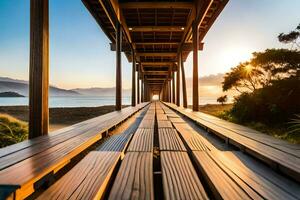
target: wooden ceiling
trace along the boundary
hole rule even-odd
[[[177,69],[176,65],[178,58],[179,52],[182,52],[182,58],[184,62],[188,55],[192,50],[192,41],[191,28],[194,20],[199,23],[199,51],[204,47],[202,41],[207,32],[225,6],[228,0],[187,0],[183,1],[169,0],[161,1],[119,0],[82,0],[85,5],[98,23],[111,42],[111,50],[115,50],[115,28],[118,21],[121,23],[123,30],[122,49],[130,63],[132,60],[132,49],[134,49],[137,62],[142,74],[148,82],[150,86],[157,88],[163,84],[166,79],[171,78],[171,72]]]

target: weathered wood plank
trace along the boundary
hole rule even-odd
[[[190,150],[195,151],[205,151],[215,149],[213,145],[205,140],[205,139],[187,124],[179,123],[174,124],[174,125],[176,129],[183,139],[184,142],[186,143]]]
[[[99,151],[109,151],[124,152],[125,148],[128,144],[129,141],[132,136],[131,134],[116,134],[118,135],[114,135],[104,140],[102,146],[101,144],[99,148],[96,149]]]
[[[139,128],[134,135],[132,141],[131,141],[127,150],[129,152],[152,152],[153,146],[154,129],[145,129]]]
[[[125,157],[121,164],[120,169],[115,180],[113,185],[108,199],[112,200],[123,199],[129,199],[150,200],[154,200],[153,175],[153,157],[152,153],[146,152],[127,152]]]
[[[110,180],[118,162],[120,159],[120,153],[114,152],[99,152],[95,151],[91,152],[82,160],[70,171],[41,195],[37,198],[41,200],[54,199],[101,199],[104,195]]]
[[[251,199],[261,199],[263,198],[252,190],[245,184],[244,185],[242,181],[236,182],[229,177],[212,159],[205,151],[194,151],[193,154],[198,167],[208,183],[210,188],[213,192],[215,198],[218,199],[230,200],[233,199],[244,199],[242,200]]]
[[[170,121],[165,121],[161,120],[156,122],[158,123],[158,128],[172,128],[172,125]]]
[[[169,117],[169,120],[173,123],[187,123],[181,118],[173,117]]]
[[[167,200],[171,200],[192,199],[190,200],[199,199],[208,199],[204,189],[188,156],[187,152],[174,152],[163,151],[161,154],[161,162],[163,183],[164,197]]]
[[[163,114],[157,114],[157,120],[167,121],[168,120],[167,115]]]
[[[153,129],[154,128],[154,124],[155,122],[153,118],[153,120],[151,119],[152,120],[144,119],[143,119],[139,127],[140,128],[144,128]]]
[[[186,151],[186,149],[180,138],[177,133],[175,129],[171,128],[161,128],[158,130],[159,140],[159,147],[161,151]]]

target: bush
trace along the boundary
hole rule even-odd
[[[289,79],[274,81],[273,80],[272,85],[264,87],[265,88],[258,89],[251,93],[244,93],[237,97],[234,102],[233,107],[230,112],[231,115],[241,123],[253,121],[258,122],[262,122],[267,124],[278,123],[287,123],[295,114],[300,113],[300,82],[299,78],[291,78]]]
[[[0,148],[10,145],[26,140],[28,137],[28,127],[26,123],[16,119],[8,115],[0,114]]]

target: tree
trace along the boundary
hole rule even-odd
[[[296,28],[296,29],[287,34],[283,33],[280,33],[278,36],[278,40],[283,43],[288,44],[292,44],[291,49],[293,49],[295,45],[296,49],[299,48],[300,48],[300,42],[298,40],[300,37],[300,23]]]
[[[219,97],[217,100],[217,102],[221,103],[223,106],[226,101],[227,103],[227,95],[226,95]]]
[[[242,63],[231,69],[231,71],[225,74],[223,83],[223,91],[234,89],[241,93],[247,91],[254,92],[255,90],[272,84],[272,81],[284,79],[294,77],[300,77],[300,51],[296,50],[280,49],[268,49],[263,52],[254,52],[253,57],[250,61]]]

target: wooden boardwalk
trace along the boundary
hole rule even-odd
[[[4,163],[0,175],[1,184],[0,189],[1,198],[23,199],[28,196],[42,199],[146,199],[214,199],[300,199],[300,187],[296,167],[286,172],[282,168],[274,166],[261,159],[260,154],[252,154],[243,147],[240,151],[230,146],[230,138],[223,141],[224,137],[221,133],[209,132],[207,127],[195,122],[196,117],[203,115],[208,122],[210,118],[215,123],[219,120],[208,115],[204,115],[180,108],[171,104],[164,104],[160,102],[154,102],[149,105],[145,104],[124,110],[124,119],[118,114],[118,122],[112,120],[116,113],[109,114],[101,120],[109,119],[112,127],[129,117],[133,119],[131,123],[124,131],[108,137],[101,134],[104,130],[96,133],[104,137],[103,142],[93,151],[84,156],[82,160],[54,183],[48,182],[51,186],[41,194],[40,188],[50,175],[61,171],[64,167],[66,160],[70,160],[76,154],[83,152],[82,145],[86,143],[84,139],[75,144],[73,137],[65,140],[58,137],[67,137],[64,131],[51,135],[53,147],[42,148],[41,144],[47,140],[42,138],[18,144],[13,148],[2,149],[0,163]],[[219,142],[229,145],[224,149],[220,149],[215,143],[210,141],[208,137],[212,133],[221,138]],[[101,124],[99,117],[81,124]],[[272,143],[273,138],[266,137],[268,141],[261,141],[262,143],[275,144],[281,144],[276,140]],[[32,152],[31,156],[19,158],[20,152]],[[15,163],[5,164],[7,157],[16,158]],[[251,129],[236,125],[234,131],[247,129],[250,133]],[[284,142],[286,148],[297,150],[297,145],[288,145]],[[220,126],[226,126],[226,132],[230,126],[223,121]],[[293,155],[282,150],[287,158]],[[95,137],[86,131],[86,137]],[[239,141],[235,141],[234,145],[241,146],[243,141],[237,145]],[[59,143],[64,144],[64,148],[60,150]],[[294,162],[298,162],[298,157],[294,156]],[[25,172],[24,167],[31,170]],[[290,176],[293,169],[294,177]],[[276,159],[276,156],[267,159]],[[156,188],[155,185],[162,185]]]

